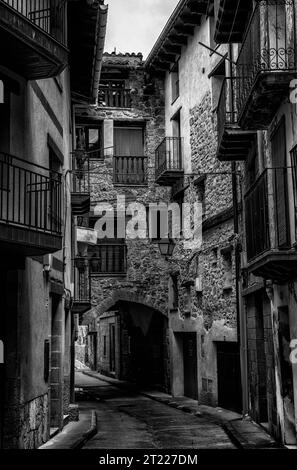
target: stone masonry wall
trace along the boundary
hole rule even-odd
[[[106,148],[104,161],[92,163],[91,186],[91,199],[92,211],[99,202],[108,202],[115,208],[117,195],[125,196],[127,204],[131,202],[139,202],[146,206],[150,203],[166,202],[170,201],[170,189],[157,186],[155,182],[155,150],[165,136],[164,125],[164,91],[162,81],[158,79],[146,81],[141,55],[105,54],[103,68],[112,64],[119,64],[129,70],[129,76],[126,80],[125,87],[131,89],[132,108],[107,108],[103,106],[79,110],[80,118],[91,119],[93,124],[109,121],[131,124],[141,123],[144,129],[144,154],[147,158],[147,184],[142,186],[124,185],[115,185],[113,181],[113,152]],[[168,281],[170,266],[160,255],[158,245],[154,243],[148,239],[126,240],[127,252],[127,274],[122,276],[105,277],[101,275],[92,274],[92,301],[93,311],[100,315],[104,313],[104,305],[124,292],[127,293],[127,300],[140,302],[167,315]],[[165,334],[164,341],[167,345],[167,339]],[[166,385],[170,379],[166,378]]]

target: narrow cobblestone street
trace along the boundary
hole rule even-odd
[[[88,398],[80,403],[80,409],[92,408],[96,409],[98,420],[98,432],[90,441],[85,444],[84,449],[104,449],[108,448],[115,449],[183,449],[187,448],[194,449],[236,449],[221,426],[213,423],[203,417],[195,417],[180,410],[176,410],[131,391],[121,389],[100,380],[78,373],[77,378],[77,387],[82,388]]]

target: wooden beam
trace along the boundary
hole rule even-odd
[[[181,47],[177,45],[173,45],[167,40],[166,40],[162,48],[162,49],[168,53],[179,55],[181,52]]]
[[[187,43],[188,37],[180,34],[176,34],[175,32],[172,32],[168,39],[172,45],[186,45]]]
[[[174,28],[174,30],[181,34],[183,34],[187,36],[193,35],[194,31],[194,26],[190,25],[186,25],[181,22],[177,24],[176,24]]]

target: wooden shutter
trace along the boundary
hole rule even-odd
[[[274,191],[274,196],[276,219],[277,238],[278,248],[285,248],[290,246],[289,222],[288,213],[288,194],[287,179],[286,156],[286,138],[285,119],[283,118],[273,135],[271,140],[272,150],[272,163],[274,170],[273,169]]]
[[[144,151],[143,146],[144,148],[143,141],[143,129],[139,127],[140,128],[134,128],[116,127],[114,130],[114,136],[115,156],[143,156]]]

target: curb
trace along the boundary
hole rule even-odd
[[[163,400],[142,391],[138,391],[139,394],[145,397],[160,403],[179,410],[197,417],[201,416],[198,410],[194,412],[189,408],[185,405],[181,405],[174,402],[174,399],[170,400],[170,398]],[[235,434],[235,432],[233,428],[227,420],[223,420],[220,418],[217,419],[212,416],[209,416],[215,423],[222,427],[222,428],[226,433],[230,439],[233,444],[240,449],[244,449],[245,447],[239,438]],[[105,382],[118,388],[125,388],[124,384],[118,384],[114,383],[106,378],[99,378],[93,375],[91,371],[83,371],[83,375],[84,374],[91,377]]]
[[[92,410],[91,419],[91,427],[86,432],[82,434],[82,437],[72,444],[70,448],[71,450],[80,449],[84,446],[84,444],[97,434],[98,429],[97,422],[97,414],[95,410]]]

